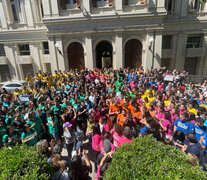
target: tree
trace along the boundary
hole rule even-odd
[[[179,150],[169,145],[166,145],[153,139],[149,136],[141,138],[137,138],[133,140],[133,143],[129,144],[130,143],[125,144],[117,149],[113,155],[113,159],[111,164],[108,168],[104,174],[104,179],[109,180],[118,180],[131,179],[129,180],[138,179],[157,179],[162,180],[171,179],[169,180],[176,179],[206,179],[207,173],[201,170],[197,167],[193,167],[192,165],[187,162],[187,156]]]
[[[12,148],[6,148],[6,147],[0,150],[0,179],[20,180],[31,180],[35,179],[36,180],[38,179],[45,180],[50,178],[53,172],[53,169],[51,164],[47,163],[47,158],[42,157],[42,155],[34,148],[36,147],[28,147],[24,145],[17,145]]]

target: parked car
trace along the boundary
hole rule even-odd
[[[0,88],[2,89],[6,89],[7,91],[14,92],[16,88],[17,89],[21,89],[23,85],[24,86],[27,86],[29,84],[25,81],[17,81],[15,82],[10,82],[3,84],[4,85]]]

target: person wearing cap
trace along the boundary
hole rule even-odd
[[[187,112],[183,112],[185,113],[180,114],[180,118],[176,119],[175,123],[174,124],[174,132],[180,130],[185,134],[188,132],[194,132],[194,127],[193,123],[189,121],[189,116]]]
[[[199,118],[196,119],[195,126],[195,133],[196,139],[198,142],[202,142],[203,139],[207,129],[204,125],[204,120],[203,119],[199,117]]]
[[[71,160],[72,150],[73,150],[74,142],[75,134],[72,128],[72,124],[70,122],[66,122],[64,125],[64,130],[63,135],[65,140],[65,144],[68,154],[69,161]]]

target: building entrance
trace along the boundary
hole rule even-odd
[[[104,67],[108,68],[113,67],[113,57],[112,52],[113,54],[113,48],[110,42],[106,41],[101,41],[101,43],[100,41],[96,47],[96,67],[99,68],[106,68]]]
[[[125,48],[125,68],[129,67],[130,68],[134,68],[132,69],[140,67],[142,64],[142,44],[139,40],[133,39],[131,40],[130,40],[126,43]]]
[[[81,44],[77,42],[74,42],[69,45],[67,50],[68,54],[68,59],[69,69],[77,69],[82,70],[80,69],[85,69],[84,54],[84,50]]]

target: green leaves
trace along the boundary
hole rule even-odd
[[[47,163],[47,158],[43,158],[41,154],[40,154],[36,151],[35,147],[31,147],[15,145],[12,149],[4,148],[0,151],[0,179],[4,179],[19,180],[19,179],[24,180],[33,179],[37,180],[39,179],[44,180],[49,179],[53,171],[53,169],[51,165]]]
[[[207,174],[199,169],[194,167],[187,162],[187,157],[180,151],[173,147],[168,145],[164,145],[163,143],[156,141],[149,136],[142,138],[137,138],[133,140],[133,143],[129,144],[130,143],[125,144],[117,149],[113,155],[113,159],[111,164],[104,174],[104,179],[109,180],[114,180],[125,179],[129,180],[142,179],[168,180],[177,179],[207,179]]]

